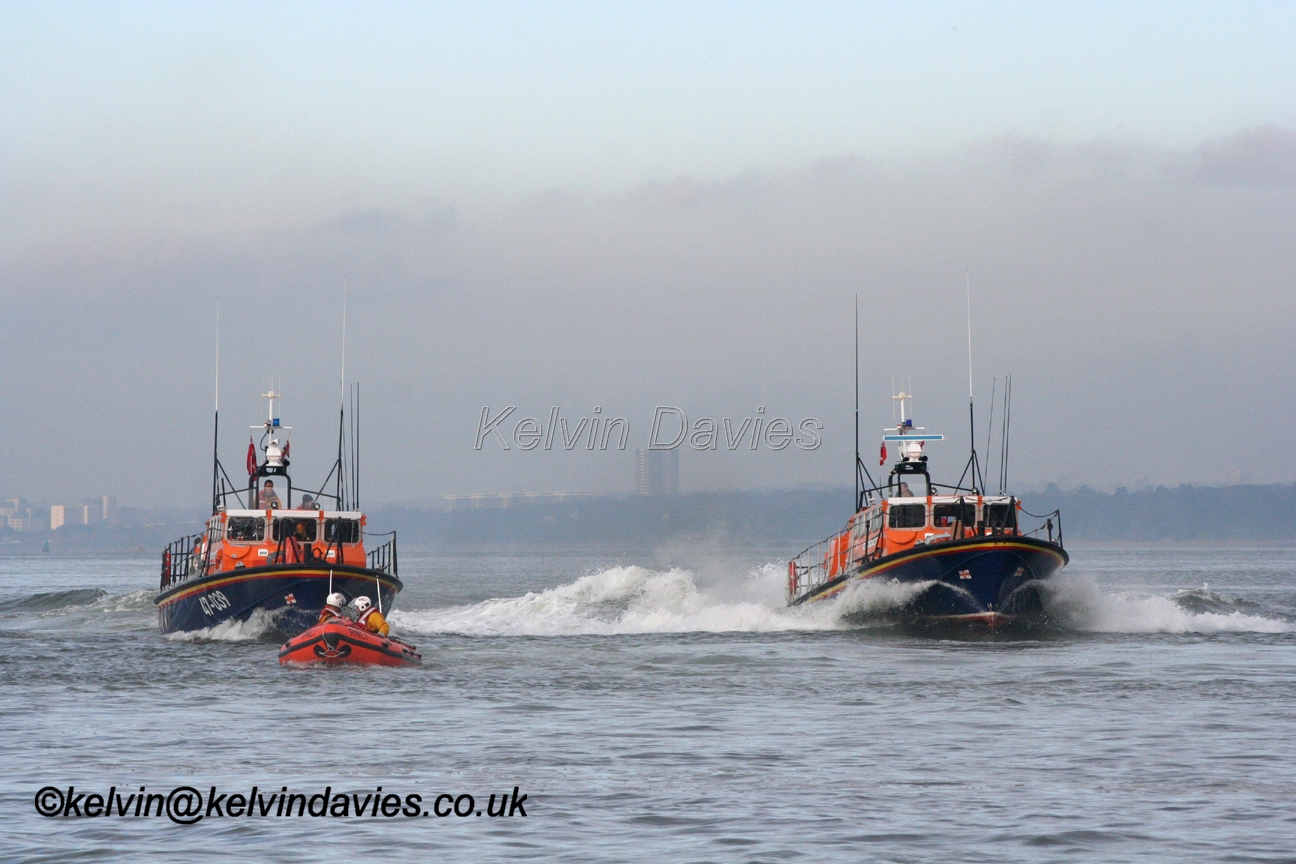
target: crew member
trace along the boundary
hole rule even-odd
[[[322,623],[333,618],[343,618],[342,608],[347,604],[345,598],[341,593],[335,592],[329,595],[326,599],[326,604],[320,615],[318,623]]]
[[[387,636],[390,628],[380,612],[372,606],[372,602],[367,596],[359,596],[352,602],[357,612],[357,623],[371,632]]]
[[[260,493],[259,499],[261,507],[267,509],[279,509],[283,506],[281,500],[275,491],[273,481],[267,479]]]
[[[308,494],[303,496],[301,501],[297,509],[308,510],[315,510],[319,509],[319,506],[311,495]]]

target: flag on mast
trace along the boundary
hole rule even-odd
[[[880,451],[879,466],[884,465],[887,457],[887,448],[885,442],[883,442]]]
[[[247,473],[251,476],[257,475],[257,462],[255,445],[250,437],[246,460],[246,467]]]

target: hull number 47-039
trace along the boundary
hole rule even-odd
[[[230,602],[222,592],[218,590],[214,590],[199,598],[199,603],[204,613],[209,616],[215,615],[217,612],[228,609],[231,605]]]

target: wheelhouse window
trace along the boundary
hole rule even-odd
[[[324,525],[324,540],[328,542],[355,543],[360,541],[360,525],[358,520],[352,519],[338,519],[326,519]]]
[[[227,535],[228,539],[235,542],[256,542],[263,541],[265,536],[265,522],[264,517],[236,517],[229,517]]]
[[[313,542],[316,538],[318,520],[310,518],[279,518],[274,520],[274,526],[273,539],[280,542],[286,538],[291,537],[301,542]]]
[[[923,528],[926,523],[926,506],[921,504],[892,505],[889,510],[889,527],[906,529]]]
[[[1016,516],[1016,508],[1010,503],[1002,504],[986,504],[985,509],[985,519],[986,527],[993,531],[1008,531],[1015,530],[1017,525]]]
[[[976,518],[976,507],[973,502],[935,504],[933,508],[933,526],[938,528],[953,527],[957,524],[970,528],[975,526]]]

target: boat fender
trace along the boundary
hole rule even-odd
[[[796,567],[795,561],[789,561],[788,570],[788,591],[789,595],[795,595],[797,586]]]

